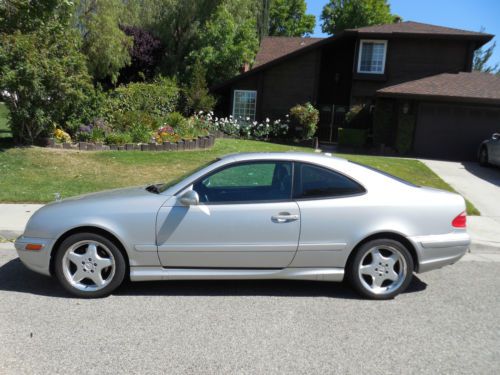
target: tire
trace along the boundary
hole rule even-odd
[[[115,244],[107,238],[97,234],[91,233],[77,233],[65,239],[59,247],[56,254],[54,268],[57,279],[66,290],[77,297],[86,298],[96,298],[108,296],[110,294],[121,285],[124,279],[126,270],[126,264],[124,256]]]
[[[479,162],[480,166],[486,167],[489,166],[488,153],[487,148],[483,146],[480,150],[479,155]]]
[[[389,239],[378,239],[367,242],[357,249],[353,259],[349,266],[348,273],[349,280],[353,288],[360,294],[365,297],[372,299],[381,300],[392,299],[406,289],[410,283],[413,275],[414,266],[412,257],[409,251],[404,245],[397,241]]]

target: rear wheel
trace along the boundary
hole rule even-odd
[[[348,271],[348,276],[353,287],[363,296],[373,299],[391,299],[406,289],[411,281],[413,270],[413,261],[410,253],[406,247],[398,241],[387,239],[377,239],[363,244],[357,251]]]
[[[123,255],[114,243],[103,236],[92,233],[77,233],[67,238],[60,246],[55,259],[55,273],[57,278],[64,288],[75,296],[86,298],[94,298],[107,296],[121,284],[125,276],[126,264]]]
[[[482,147],[479,154],[479,162],[481,166],[487,166],[489,165],[488,156],[488,152],[486,148],[487,147]]]

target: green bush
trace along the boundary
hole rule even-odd
[[[356,105],[351,107],[347,113],[345,118],[346,122],[351,129],[367,129],[371,128],[372,121],[372,117],[370,113],[370,105]]]
[[[109,145],[122,145],[133,142],[133,138],[130,133],[118,132],[114,132],[109,134],[105,137],[105,143]]]
[[[302,130],[302,139],[306,140],[312,138],[316,131],[319,120],[319,112],[311,103],[307,103],[303,105],[297,105],[290,109],[290,114],[289,114],[291,125],[295,127],[295,128],[300,127]]]
[[[198,58],[193,66],[190,79],[190,84],[182,90],[186,108],[185,110],[186,114],[198,113],[199,111],[208,112],[212,110],[217,102],[211,94],[210,96],[206,80],[206,71]]]
[[[163,117],[169,113],[175,111],[179,100],[179,88],[174,80],[160,77],[152,83],[131,83],[125,86],[121,86],[111,92],[104,104],[104,111],[112,123],[116,120],[113,117],[120,113],[140,112],[144,112],[151,116]]]
[[[138,123],[131,125],[128,129],[128,133],[131,137],[132,138],[132,142],[137,143],[148,143],[152,140],[153,132],[149,126],[139,123]]]
[[[112,118],[111,126],[115,131],[126,132],[133,126],[140,125],[149,130],[155,130],[161,126],[162,122],[159,116],[153,116],[147,112],[141,111],[130,111],[120,112],[118,111],[113,113]]]
[[[358,147],[362,147],[366,144],[368,132],[368,130],[364,129],[360,129],[340,128],[338,129],[339,139],[339,145],[344,146]]]
[[[387,145],[391,144],[394,130],[395,117],[394,112],[394,102],[389,99],[378,99],[376,103],[374,117],[374,127],[373,140],[375,145],[383,144]]]
[[[9,124],[16,142],[32,144],[41,138],[51,136],[56,126],[73,134],[79,124],[93,117],[93,99],[95,91],[86,67],[85,58],[79,51],[79,38],[76,31],[70,31],[48,24],[32,33],[24,34],[17,32],[9,35],[0,33],[0,92],[5,91],[10,94],[3,97],[11,113]]]

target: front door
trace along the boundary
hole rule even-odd
[[[200,204],[187,207],[175,202],[171,207],[162,207],[158,215],[157,224],[157,241],[160,260],[164,267],[219,268],[283,268],[290,264],[297,250],[300,230],[300,214],[298,206],[291,198],[292,182],[292,163],[284,161],[263,161],[231,164],[213,172],[195,182],[191,187],[200,196]]]

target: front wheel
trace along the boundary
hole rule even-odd
[[[358,249],[350,266],[348,272],[348,276],[353,287],[363,296],[373,299],[391,299],[406,289],[411,281],[413,273],[413,261],[410,253],[406,247],[398,241],[387,239],[377,239],[364,244]]]
[[[121,252],[113,242],[102,236],[92,233],[77,233],[64,240],[58,250],[55,260],[55,273],[57,278],[64,288],[75,296],[86,298],[95,298],[107,296],[121,284],[125,276],[126,266],[125,260]]]

